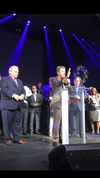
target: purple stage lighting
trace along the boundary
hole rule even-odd
[[[44,29],[46,29],[46,26],[44,26]]]
[[[63,31],[61,30],[63,29],[59,29],[59,32]]]
[[[100,49],[93,41],[92,43],[99,51]]]
[[[62,31],[60,31],[60,33],[62,37],[62,38],[65,48],[68,58],[70,65],[71,69],[74,71],[76,67],[76,65],[72,55],[69,49],[65,39]],[[72,81],[72,78],[71,79]]]
[[[30,20],[28,20],[27,25],[31,24],[30,23]]]
[[[16,15],[12,14],[2,19],[0,19],[0,24],[4,22],[10,18]]]
[[[53,60],[51,52],[48,38],[46,28],[46,26],[44,26],[45,38],[46,45],[47,57],[48,73],[50,77],[51,75],[51,77],[56,75],[56,72]]]
[[[93,52],[94,50],[94,52],[100,59],[100,54],[95,50],[84,40],[85,43],[88,47],[89,45],[89,47]]]
[[[74,36],[75,36],[74,32],[73,35]]]
[[[16,14],[13,14],[13,16],[16,16]]]
[[[26,37],[27,31],[29,26],[27,24],[26,26],[21,36],[21,37],[18,42],[11,56],[10,57],[10,58],[7,63],[2,73],[2,77],[3,76],[7,75],[8,72],[7,72],[10,66],[15,65],[17,65],[18,67],[20,60],[21,56],[24,44],[25,39]]]
[[[82,40],[83,41],[84,41],[83,37]]]
[[[91,53],[83,44],[76,36],[75,34],[73,35],[83,48],[92,60],[96,66],[100,69],[100,63],[98,59],[92,54]],[[85,43],[85,40],[84,41]]]

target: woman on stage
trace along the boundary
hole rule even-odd
[[[100,94],[98,93],[96,88],[92,87],[90,90],[90,95],[88,95],[88,104],[89,114],[89,118],[91,125],[92,130],[92,134],[95,132],[94,127],[94,122],[98,123],[97,124],[97,135],[99,135],[100,121]]]

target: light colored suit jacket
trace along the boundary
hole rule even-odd
[[[61,79],[57,76],[56,77],[52,77],[51,80],[52,89],[53,93],[53,96],[50,105],[51,103],[51,106],[59,108],[61,107],[61,93],[57,94],[59,95],[54,95],[61,90],[64,86],[64,85],[68,85],[65,83],[63,83]]]

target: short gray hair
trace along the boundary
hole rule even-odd
[[[59,72],[61,68],[65,68],[66,71],[66,67],[64,66],[58,66],[56,69],[56,73]]]
[[[19,70],[19,67],[14,65],[10,67],[8,71],[9,74],[14,68],[18,68]]]

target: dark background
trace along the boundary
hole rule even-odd
[[[19,64],[19,77],[23,82],[23,84],[29,86],[27,87],[31,87],[33,85],[37,85],[37,84],[39,81],[43,82],[43,43],[39,41],[31,39],[31,38],[26,37],[23,48]],[[18,42],[20,38],[20,35],[15,34],[5,31],[0,30],[0,66],[0,72],[2,75],[2,72],[4,69],[6,65]],[[5,75],[7,75],[8,71],[7,71]]]
[[[66,41],[70,51],[72,55],[77,66],[82,65],[87,69],[89,73],[88,74],[88,79],[86,83],[84,84],[88,87],[92,86],[97,88],[98,92],[100,92],[100,86],[99,82],[100,78],[100,71],[96,65],[95,64],[82,47],[78,42],[72,35],[71,38],[66,38]],[[71,68],[68,58],[63,41],[61,37],[62,36],[58,36],[58,38],[54,40],[55,39],[50,36],[48,36],[49,41],[52,55],[55,67],[55,69],[58,65],[62,65],[66,66],[67,71],[70,66]],[[43,78],[46,83],[47,77],[47,71],[43,70],[44,72]],[[89,49],[89,47],[85,45],[93,55],[100,61],[100,60],[91,49]],[[46,58],[45,54],[46,50],[44,50],[44,55],[45,65],[46,67]],[[71,71],[71,78],[73,78],[73,77],[74,71]],[[72,85],[73,83],[73,79],[71,81]],[[100,52],[98,50],[98,49],[96,51]],[[45,45],[44,46],[45,48]]]
[[[35,33],[34,37],[32,37],[28,30],[26,37],[23,48],[19,65],[20,73],[19,77],[23,82],[24,85],[26,85],[31,88],[32,85],[37,85],[39,81],[43,83],[43,85],[48,83],[48,78],[53,76],[49,76],[48,72],[47,61],[47,57],[45,40],[45,36],[44,32],[40,33]],[[100,78],[100,71],[82,47],[75,38],[71,34],[70,36],[66,36],[65,39],[72,55],[77,66],[81,65],[85,66],[89,73],[88,76],[89,77],[85,85],[88,87],[93,86],[97,88],[98,92],[100,92],[100,86],[99,82]],[[5,29],[1,28],[0,31],[0,72],[1,74],[4,69],[6,64],[14,50],[21,36],[21,33],[16,33],[8,29]],[[49,43],[53,60],[55,68],[55,70],[58,65],[62,65],[66,66],[67,71],[70,66],[71,68],[68,58],[63,41],[60,34],[49,34],[47,31]],[[95,33],[94,38],[92,35],[92,40],[94,40],[100,47],[100,35],[99,32],[97,36]],[[84,44],[95,57],[98,58],[95,54],[89,47]],[[71,78],[72,78],[74,71],[73,69],[71,72]],[[93,46],[92,47],[97,50],[96,51],[100,53],[98,49]],[[76,36],[78,36],[78,32],[75,32]],[[71,80],[72,85],[73,84],[73,80]],[[30,27],[31,29],[31,23],[30,25],[29,29]],[[86,40],[88,41],[88,37]],[[98,60],[100,61],[99,57]]]

